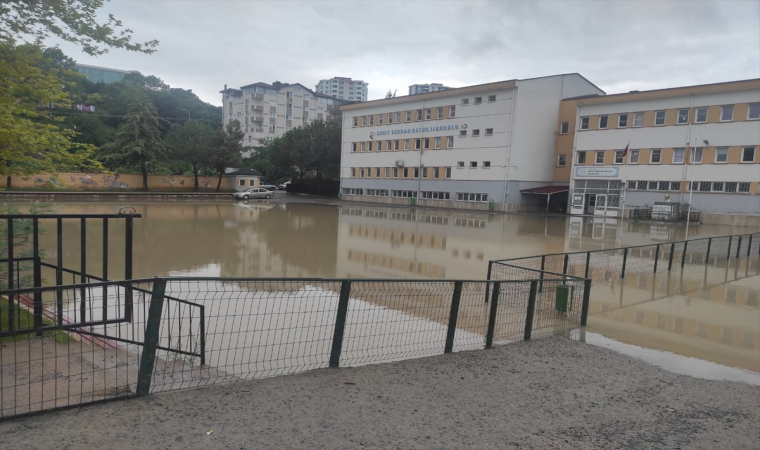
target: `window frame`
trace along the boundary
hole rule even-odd
[[[703,157],[704,153],[704,148],[702,147],[691,147],[690,150],[689,154],[690,158],[689,160],[689,164],[701,164],[702,162]],[[695,157],[697,153],[697,150],[699,150],[699,158],[697,161]]]
[[[629,149],[628,158],[628,164],[633,164],[638,165],[640,162],[640,149]],[[636,155],[636,159],[637,160],[633,161],[633,157],[634,153]]]
[[[447,148],[453,148],[454,146],[454,136],[448,136],[447,139]]]
[[[406,119],[405,122],[411,122],[412,112],[411,110],[407,111],[406,110],[405,119]]]
[[[690,112],[691,112],[690,108],[681,108],[676,110],[677,116],[676,124],[679,125],[688,125],[690,122]],[[681,114],[684,110],[686,113],[686,120],[683,122],[681,122],[681,118],[682,116]]]
[[[431,120],[432,114],[432,108],[426,108],[425,111],[425,120]]]
[[[650,159],[649,164],[661,164],[662,160],[662,149],[650,149]],[[654,155],[657,154],[658,156],[658,161],[656,162],[652,161],[654,160]]]
[[[476,168],[478,167],[477,162],[478,161],[470,161],[470,166],[468,167],[472,168]]]
[[[716,147],[715,152],[714,164],[727,164],[728,160],[729,152],[729,147]],[[720,152],[725,149],[725,161],[719,161],[719,156]]]
[[[461,105],[465,106],[469,105],[469,98],[462,98],[461,101]]]
[[[609,123],[609,115],[604,114],[606,115],[600,115],[598,119],[598,129],[608,129]],[[604,126],[602,126],[602,119],[606,120]]]
[[[474,97],[473,100],[473,104],[477,105],[482,104],[482,97]]]
[[[756,158],[757,152],[757,148],[754,146],[743,146],[742,149],[741,159],[740,162],[744,164],[749,164],[754,163]],[[745,151],[749,149],[753,150],[752,151],[752,159],[748,161],[745,161]]]
[[[566,154],[558,154],[557,157],[556,167],[566,167]]]
[[[439,149],[441,148],[440,143],[441,145],[441,137],[435,137],[434,144],[434,149]]]
[[[633,115],[632,127],[635,128],[643,127],[644,125],[644,112],[634,112]],[[639,125],[636,125],[636,120],[637,116],[641,118],[640,123]]]
[[[358,125],[358,117],[356,116],[352,118],[352,127],[357,127]]]
[[[483,161],[482,166],[484,168],[490,168],[491,166],[490,161]]]
[[[486,128],[485,131],[484,135],[487,136],[493,136],[493,128]]]
[[[577,160],[576,164],[580,165],[584,165],[586,164],[587,156],[587,151],[577,151]],[[583,159],[581,162],[581,155],[583,155]]]
[[[443,119],[443,114],[444,108],[442,107],[437,107],[437,116],[436,114],[437,120],[442,119]]]
[[[589,130],[590,124],[590,116],[586,116],[584,117],[580,117],[579,126],[579,130]],[[584,119],[585,121],[585,129],[584,126]]]
[[[624,164],[625,160],[625,156],[623,156],[624,150],[615,150],[614,159],[614,164],[618,165],[619,164]],[[619,157],[619,162],[618,159],[618,155]]]
[[[617,128],[628,128],[628,113],[622,113],[618,114],[618,123]],[[625,124],[623,125],[621,125],[621,121],[624,117],[625,119]]]
[[[671,160],[671,164],[685,164],[686,158],[686,149],[684,148],[673,148],[672,151]],[[678,150],[680,150],[681,154],[681,159],[680,161],[676,161],[676,155]]]
[[[760,120],[760,102],[754,102],[752,103],[748,103],[747,110],[747,115],[746,120]],[[757,117],[751,117],[750,115],[752,108],[752,106],[756,106],[758,115]]]
[[[733,120],[734,113],[735,109],[734,105],[721,105],[720,118],[719,122],[732,122]],[[724,109],[730,107],[731,109],[731,117],[728,119],[724,119]]]
[[[449,118],[455,118],[456,116],[456,105],[453,105],[449,106]]]
[[[492,103],[496,101],[496,94],[492,94],[494,95],[488,95],[487,100],[488,103]]]
[[[559,134],[561,135],[565,135],[569,134],[569,122],[565,121],[566,122],[560,122],[560,127]],[[564,127],[564,132],[563,130]]]
[[[695,124],[700,123],[705,123],[707,122],[708,112],[708,108],[709,107],[705,106],[704,107],[700,107],[696,108],[694,118],[694,122]],[[700,111],[704,111],[704,119],[700,121],[699,119],[700,115]]]
[[[605,151],[595,151],[595,155],[594,165],[603,165],[604,163],[604,157]],[[599,162],[599,156],[601,155],[602,162]]]
[[[480,135],[480,130],[478,129],[473,129],[471,132],[471,136],[474,137],[479,137]]]
[[[656,110],[654,115],[653,122],[653,126],[665,126],[666,118],[666,110]],[[662,112],[662,123],[657,124],[658,120],[658,114]]]

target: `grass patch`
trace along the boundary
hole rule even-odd
[[[13,308],[14,314],[14,320],[17,329],[28,328],[32,327],[34,323],[34,318],[33,314],[15,304]],[[9,301],[5,298],[0,298],[0,331],[5,331],[9,330],[9,318],[8,314],[9,308]],[[77,341],[63,331],[57,330],[44,332],[42,336],[52,339],[58,343],[65,344]],[[9,342],[29,339],[35,337],[35,333],[24,334],[0,338],[0,342]],[[43,325],[55,325],[52,321],[43,316]]]

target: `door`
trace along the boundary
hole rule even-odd
[[[596,197],[598,197],[594,194],[589,194],[588,196],[587,194],[586,209],[585,214],[589,214],[592,215],[595,213],[596,203]]]
[[[596,195],[595,204],[594,215],[606,215],[607,195],[603,194]]]

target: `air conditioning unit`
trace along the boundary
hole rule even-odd
[[[404,165],[404,161],[402,160],[397,160],[395,163],[396,166],[399,167],[403,167]]]

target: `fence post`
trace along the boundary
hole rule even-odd
[[[542,255],[541,258],[541,268],[540,277],[539,292],[543,292],[543,284],[545,265],[545,261],[546,255]]]
[[[737,260],[740,256],[740,252],[742,240],[742,236],[739,236],[737,245],[736,256]]]
[[[708,244],[706,253],[705,264],[706,266],[709,262],[709,260],[710,252],[711,248],[712,238],[708,238]]]
[[[124,276],[126,280],[132,280],[133,249],[133,219],[131,216],[127,216],[125,226],[125,274]],[[132,285],[128,283],[125,293],[125,320],[130,323],[132,322],[133,308],[133,298]]]
[[[454,289],[450,314],[448,324],[448,328],[445,346],[444,353],[451,353],[453,349],[454,340],[459,308],[463,283],[457,280],[454,284]]]
[[[156,278],[153,283],[151,296],[144,336],[144,344],[138,371],[137,392],[140,395],[148,395],[150,391],[152,375],[155,361],[156,348],[158,344],[161,318],[162,313],[166,283],[166,279]],[[128,284],[132,282],[127,281]]]
[[[14,232],[13,219],[9,217],[7,225],[7,247],[8,269],[8,275],[7,286],[9,290],[14,289],[14,271],[13,267],[14,257],[14,240],[15,236]],[[13,331],[15,328],[15,316],[14,299],[16,296],[12,295],[8,295],[8,305],[7,318],[8,330]],[[17,268],[16,272],[20,272],[20,268]],[[15,287],[19,287],[18,282]]]
[[[669,272],[672,268],[672,265],[675,247],[675,243],[671,243],[670,253],[669,255],[668,270]]]
[[[751,253],[751,248],[752,244],[753,236],[751,233],[749,236],[747,254],[747,258],[749,258]]]
[[[206,341],[205,318],[205,306],[200,304],[200,351],[201,355],[200,358],[200,362],[201,366],[205,365],[205,357]]]
[[[564,256],[563,266],[563,270],[562,274],[565,275],[567,275],[568,266],[569,258],[569,254],[566,253]]]
[[[351,282],[347,280],[341,282],[341,286],[335,326],[329,363],[329,367],[338,368],[339,364],[342,347],[346,319],[351,287]]]
[[[653,273],[656,273],[657,271],[658,262],[660,250],[660,244],[657,244],[656,246],[656,250],[654,262],[654,268]]]
[[[529,296],[526,314],[526,319],[524,333],[524,340],[530,340],[531,338],[535,306],[536,301],[537,285],[537,281],[531,281]]]
[[[42,283],[41,272],[41,261],[39,253],[39,219],[36,217],[32,219],[33,231],[33,284],[35,288],[40,288]],[[35,290],[33,297],[33,320],[35,329],[39,329],[43,327],[42,315],[43,311],[42,298],[42,292]],[[38,331],[36,336],[42,336],[42,332]]]
[[[585,267],[584,278],[589,278],[589,274],[590,260],[590,255],[591,251],[587,252],[586,265]]]
[[[627,246],[625,249],[624,247],[623,257],[623,261],[622,265],[621,276],[620,278],[625,278],[626,264],[627,260],[628,248]]]
[[[729,236],[729,241],[728,246],[726,259],[727,261],[730,260],[731,251],[732,237],[733,236]]]
[[[500,288],[500,282],[494,282],[492,286],[492,293],[490,309],[488,326],[486,338],[486,343],[485,348],[489,349],[493,347],[493,341],[495,330],[496,318]]]
[[[581,326],[586,326],[589,308],[590,300],[590,292],[592,283],[590,279],[586,279],[584,282],[584,291],[582,307],[581,316]],[[622,291],[622,285],[621,287],[621,293]]]
[[[493,261],[489,260],[487,272],[487,280],[491,280],[492,271],[492,267]],[[489,293],[488,291],[489,283],[486,283],[485,296],[485,303],[488,303],[488,299]]]
[[[688,241],[684,241],[684,246],[681,261],[681,268],[684,268],[686,259],[687,249]]]

